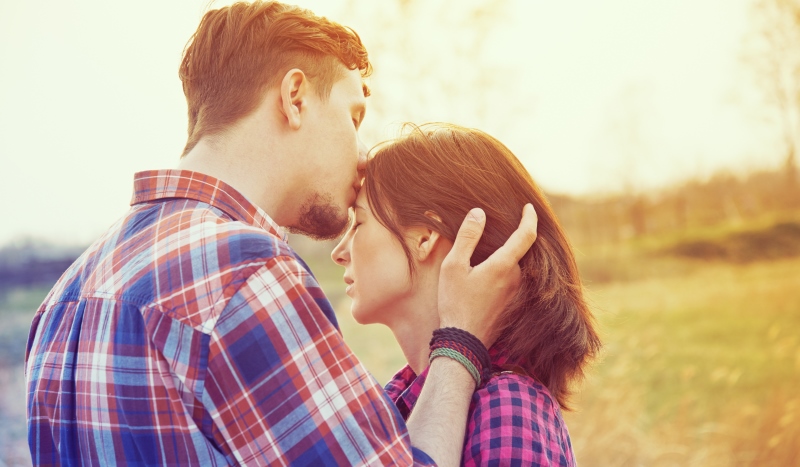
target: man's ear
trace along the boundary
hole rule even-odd
[[[285,117],[290,128],[296,130],[300,128],[302,123],[302,119],[307,101],[307,94],[310,88],[308,79],[302,71],[296,68],[288,71],[284,76],[281,82],[280,88],[281,110]]]

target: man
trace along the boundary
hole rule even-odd
[[[189,138],[178,169],[136,173],[132,209],[88,249],[59,280],[33,319],[26,360],[30,448],[35,465],[67,464],[224,465],[230,464],[363,465],[458,463],[469,400],[476,384],[462,364],[447,358],[434,359],[416,414],[405,426],[390,401],[343,342],[332,309],[308,268],[286,243],[281,226],[318,238],[335,238],[346,228],[348,208],[356,197],[366,154],[357,133],[365,112],[366,88],[361,80],[371,71],[366,51],[355,32],[298,8],[272,2],[238,3],[206,14],[184,56],[180,71],[189,109]],[[490,343],[491,312],[505,305],[519,279],[518,260],[535,239],[535,217],[525,216],[522,227],[494,257],[474,269],[468,261],[485,220],[478,210],[467,218],[442,277],[441,325],[459,327]]]

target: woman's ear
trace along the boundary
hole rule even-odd
[[[414,242],[414,253],[418,261],[423,262],[429,258],[438,244],[441,237],[439,233],[426,227],[420,227],[412,230],[415,230],[412,234]]]
[[[428,227],[417,227],[411,229],[410,233],[413,241],[414,252],[418,261],[422,262],[431,257],[431,255],[442,240],[442,238],[439,232]],[[425,216],[441,222],[441,218],[432,211],[426,211]]]

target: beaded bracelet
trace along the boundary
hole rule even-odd
[[[467,331],[451,327],[438,329],[433,332],[433,336],[430,342],[430,361],[439,356],[447,357],[458,361],[468,370],[475,380],[477,386],[481,385],[482,381],[487,377],[491,366],[490,359],[487,349],[479,339]]]

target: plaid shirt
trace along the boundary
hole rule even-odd
[[[576,465],[567,428],[558,405],[545,386],[530,377],[511,372],[500,372],[493,375],[490,380],[473,394],[470,406],[462,460],[463,466],[547,466],[572,467]],[[423,387],[427,374],[427,367],[418,377],[410,367],[406,366],[399,371],[385,387],[387,393],[397,406],[404,419],[408,418]],[[507,362],[507,358],[493,347],[490,352],[493,365],[498,366]]]
[[[262,211],[225,183],[198,173],[165,170],[137,173],[131,210],[86,251],[62,276],[34,316],[26,356],[29,440],[34,465],[229,465],[363,465],[412,464],[433,465],[429,457],[410,445],[408,432],[394,405],[342,340],[333,310],[310,271],[287,244],[279,227]]]

